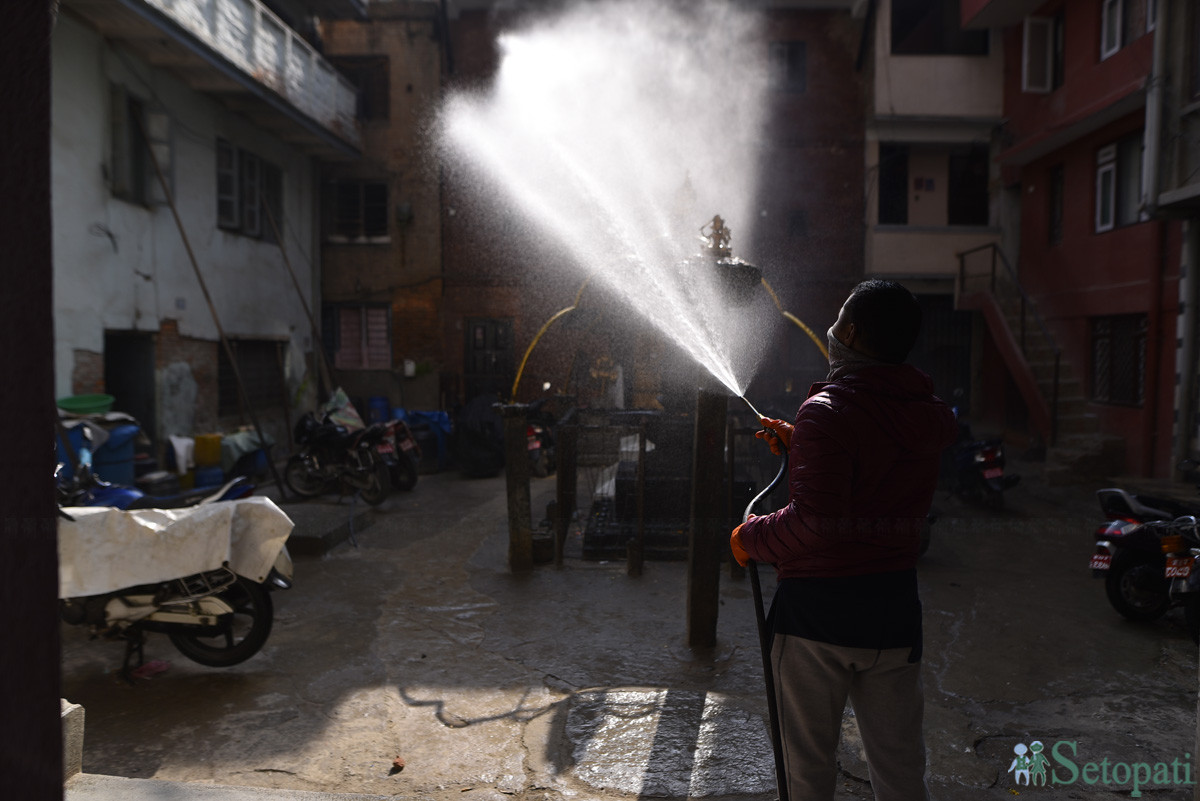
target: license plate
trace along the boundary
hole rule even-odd
[[[986,479],[992,479],[1001,477],[1003,474],[1003,468],[990,468],[983,471],[983,477]]]
[[[1185,578],[1189,577],[1192,567],[1193,560],[1189,557],[1167,558],[1165,572],[1165,578]]]
[[[1111,554],[1094,554],[1091,559],[1090,568],[1094,570],[1106,571],[1110,569],[1112,557]]]
[[[531,450],[529,451],[540,449],[541,445],[542,444],[538,441],[535,440],[527,443],[527,450]]]
[[[406,451],[412,450],[416,446],[413,442],[409,440],[404,440],[400,442],[400,446],[401,450]]]
[[[384,454],[394,453],[394,448],[390,443],[382,442],[377,447],[378,452]]]

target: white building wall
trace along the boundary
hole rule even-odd
[[[284,241],[299,284],[308,293],[314,285],[315,253],[312,232],[315,204],[315,166],[310,158],[167,74],[106,43],[98,34],[64,14],[58,17],[53,37],[52,136],[52,180],[54,227],[56,395],[71,394],[76,349],[102,353],[105,330],[157,330],[162,320],[177,319],[181,336],[217,340],[217,329],[169,208],[165,204],[147,208],[112,197],[107,178],[110,156],[110,82],[121,83],[150,108],[165,110],[170,118],[174,191],[179,213],[226,334],[238,337],[288,339],[307,349],[312,346],[309,323],[276,244],[221,230],[217,226],[216,141],[219,137],[278,166],[283,171]]]
[[[876,116],[960,119],[983,118],[999,119],[1003,112],[1003,84],[1004,64],[1002,38],[998,31],[992,31],[988,56],[916,55],[891,55],[891,0],[880,0],[875,35],[876,70],[875,75],[874,107]]]

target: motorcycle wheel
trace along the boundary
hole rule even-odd
[[[1122,555],[1113,561],[1105,581],[1106,593],[1110,603],[1118,613],[1130,620],[1144,622],[1155,620],[1165,614],[1170,602],[1167,582],[1164,576],[1164,569],[1161,562],[1146,554],[1133,553]]]
[[[241,663],[256,654],[266,642],[273,624],[273,604],[268,590],[262,585],[240,576],[236,582],[217,596],[233,609],[232,614],[224,615],[215,626],[182,626],[168,635],[173,645],[186,657],[197,663],[211,667],[227,667]]]
[[[368,505],[376,506],[382,503],[390,494],[391,484],[386,465],[378,464],[373,468],[366,486],[359,489],[359,495]]]
[[[1186,625],[1193,643],[1200,644],[1200,593],[1192,593],[1188,595],[1184,608]]]
[[[401,455],[396,464],[390,468],[390,477],[392,485],[395,490],[405,492],[412,491],[418,480],[418,472],[412,459],[405,455]]]
[[[997,512],[1003,511],[1005,506],[1005,498],[1002,490],[989,487],[984,490],[984,503],[990,509]]]
[[[288,489],[300,497],[309,498],[316,497],[324,491],[324,482],[316,473],[308,457],[303,454],[298,454],[291,457],[286,464],[283,479]]]
[[[546,460],[540,450],[530,459],[530,469],[533,476],[539,478],[544,478],[549,475],[549,471]]]

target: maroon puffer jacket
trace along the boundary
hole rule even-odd
[[[742,528],[742,545],[753,560],[775,564],[780,578],[857,575],[914,568],[918,554],[919,538],[936,486],[941,452],[957,438],[957,426],[951,409],[933,394],[932,382],[926,374],[908,365],[882,365],[862,368],[831,383],[817,382],[799,409],[789,450],[789,505],[771,514],[752,518]]]

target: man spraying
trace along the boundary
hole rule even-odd
[[[830,369],[827,381],[814,383],[793,424],[765,418],[760,433],[775,453],[788,452],[789,504],[775,513],[749,518],[731,534],[731,549],[741,565],[753,560],[773,564],[780,579],[767,624],[772,636],[771,654],[788,793],[793,801],[822,801],[833,798],[837,775],[836,753],[845,703],[849,701],[855,712],[877,801],[918,801],[928,798],[922,725],[923,697],[920,673],[922,634],[916,570],[919,542],[936,485],[941,451],[955,440],[958,432],[952,410],[934,395],[930,377],[905,362],[918,336],[922,316],[918,302],[906,288],[892,281],[868,280],[853,289],[828,333]]]

